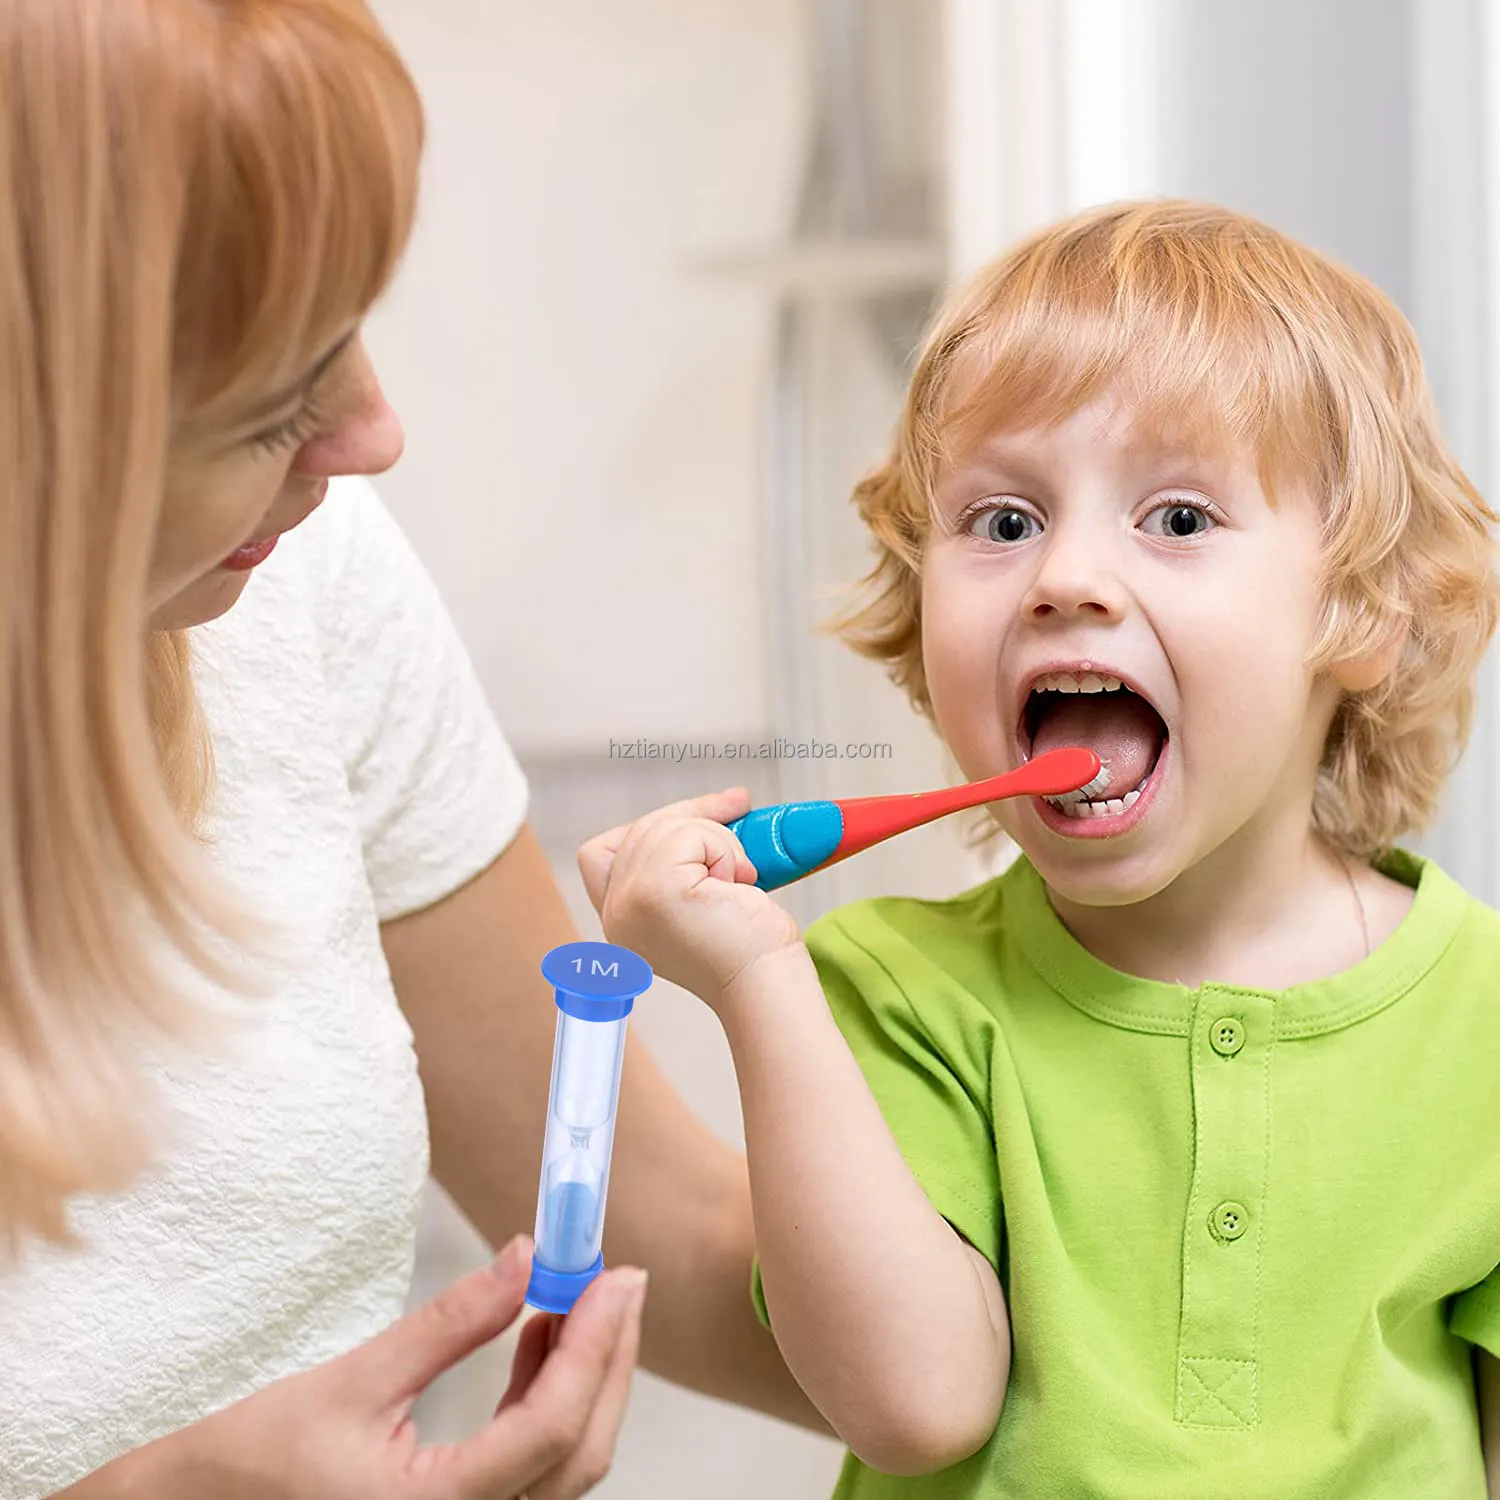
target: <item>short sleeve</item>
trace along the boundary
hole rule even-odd
[[[1449,1318],[1450,1329],[1458,1337],[1500,1359],[1500,1267],[1489,1276],[1454,1299]]]
[[[912,1173],[938,1212],[999,1271],[1003,1218],[983,1047],[966,1031],[961,1008],[939,989],[911,996],[890,971],[901,955],[882,951],[886,943],[863,941],[861,913],[869,906],[828,914],[810,926],[805,935],[831,1012],[853,1054]],[[757,1264],[751,1290],[758,1315],[769,1326]],[[927,968],[913,969],[911,989],[919,989]]]
[[[318,623],[324,664],[336,705],[341,745],[378,917],[383,922],[424,908],[452,893],[491,864],[513,839],[526,818],[529,788],[492,712],[465,647],[431,576],[371,484],[361,479],[334,480],[316,523],[323,526],[326,570]]]

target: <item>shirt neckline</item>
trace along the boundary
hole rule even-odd
[[[1379,864],[1384,872],[1416,889],[1413,903],[1395,931],[1367,957],[1341,973],[1277,991],[1209,982],[1198,988],[1138,977],[1112,968],[1080,944],[1056,914],[1039,873],[1024,854],[1001,876],[1006,902],[1016,912],[1015,931],[1020,947],[1040,976],[1071,1005],[1096,1019],[1128,1030],[1175,1035],[1189,1034],[1198,997],[1209,992],[1262,995],[1274,1001],[1274,1034],[1279,1038],[1309,1037],[1341,1029],[1378,1013],[1411,989],[1437,962],[1453,940],[1470,900],[1466,892],[1431,861],[1398,849]]]

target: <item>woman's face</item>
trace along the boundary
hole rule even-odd
[[[374,475],[389,469],[400,456],[405,439],[398,418],[385,399],[357,328],[320,358],[294,388],[271,394],[221,439],[200,445],[171,464],[147,598],[151,629],[182,629],[219,617],[237,601],[255,567],[267,558],[278,537],[303,522],[322,500],[330,478],[350,474]]]

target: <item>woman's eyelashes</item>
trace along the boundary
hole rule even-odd
[[[288,419],[254,435],[249,441],[252,447],[260,451],[277,452],[300,447],[318,432],[323,416],[314,397],[309,397]]]
[[[959,519],[959,530],[988,543],[1003,546],[1016,545],[1030,540],[1045,531],[1045,522],[1033,507],[1014,498],[989,497],[965,508]],[[1145,534],[1171,541],[1191,541],[1217,528],[1224,520],[1218,507],[1203,496],[1174,495],[1157,499],[1147,509],[1137,524]]]

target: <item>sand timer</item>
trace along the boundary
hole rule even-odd
[[[566,1313],[603,1267],[602,1234],[618,1095],[628,1019],[636,997],[650,986],[654,975],[644,960],[628,949],[605,943],[581,941],[555,948],[543,958],[542,974],[554,988],[558,1015],[536,1226],[533,1268],[527,1295],[529,1305],[545,1311]]]

